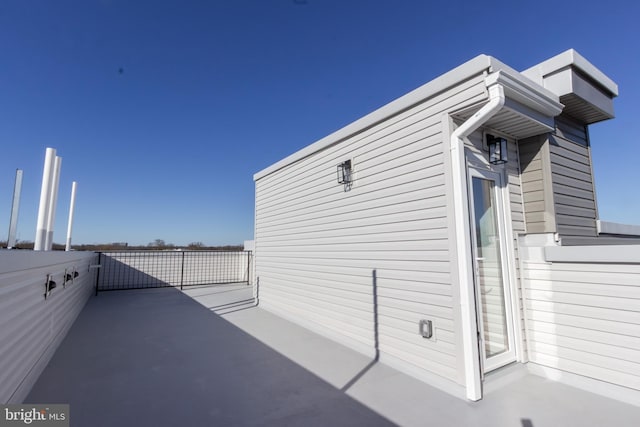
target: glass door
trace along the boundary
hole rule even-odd
[[[501,193],[503,187],[501,174],[489,171],[470,169],[470,190],[471,226],[475,276],[475,285],[481,360],[484,373],[500,367],[515,360],[515,347],[513,341],[513,326],[510,299],[506,251],[504,209]]]

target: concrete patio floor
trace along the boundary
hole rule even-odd
[[[528,374],[517,375],[507,384],[486,393],[482,402],[469,402],[451,396],[323,337],[313,333],[251,304],[251,287],[244,285],[219,285],[189,289],[183,292],[173,289],[107,292],[92,297],[27,398],[25,403],[70,403],[73,426],[155,426],[332,425],[366,426],[385,425],[428,426],[636,426],[640,417],[640,408]]]

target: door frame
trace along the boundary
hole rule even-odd
[[[519,360],[520,334],[516,333],[519,326],[517,319],[519,315],[519,305],[513,303],[518,301],[515,296],[516,286],[514,270],[515,259],[511,242],[513,238],[507,179],[505,168],[478,167],[477,165],[468,165],[467,178],[470,237],[471,249],[470,247],[473,278],[473,286],[478,337],[478,355],[480,359],[480,375],[483,380],[485,374],[508,364]],[[473,178],[477,178],[494,181],[495,185],[495,200],[498,232],[500,241],[500,257],[504,304],[508,343],[508,351],[488,359],[485,355],[484,342],[483,311],[480,296],[479,280],[478,275],[479,267],[477,263],[477,246],[475,228],[475,215],[473,191]]]

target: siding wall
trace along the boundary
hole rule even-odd
[[[522,140],[518,142],[522,172],[522,188],[527,231],[531,233],[544,233],[556,231],[554,199],[550,178],[549,155],[549,150],[546,137],[541,135]]]
[[[529,359],[534,363],[640,391],[640,279],[640,246],[632,246],[608,248],[609,261],[596,258],[604,255],[600,247],[554,247],[568,255],[575,254],[579,256],[549,258],[544,256],[543,249],[523,248],[524,283],[526,298],[527,331],[529,342]],[[583,256],[583,262],[575,262],[583,254],[576,251],[586,249],[596,255],[588,259]],[[610,259],[623,259],[623,253],[626,258],[635,256],[635,262],[614,262]],[[610,251],[619,251],[620,257],[616,256]]]
[[[551,169],[557,231],[563,238],[574,238],[595,237],[597,233],[595,222],[597,218],[596,203],[592,173],[590,152],[586,127],[574,122],[567,118],[560,117],[556,118],[556,130],[549,140],[550,164]]]
[[[89,264],[96,261],[96,254],[81,252],[37,252],[12,250],[14,251],[0,251],[0,403],[21,403],[47,364],[93,291],[95,282],[95,272],[89,269]],[[45,301],[44,294],[47,274],[52,274],[57,285]],[[65,269],[71,272],[75,269],[80,275],[63,287]]]
[[[556,120],[556,128],[553,134],[529,138],[519,142],[526,224],[528,233],[539,233],[558,232],[567,244],[577,244],[597,236],[596,222],[597,210],[591,164],[591,157],[586,126],[560,115]]]
[[[318,153],[287,166],[256,181],[256,272],[260,305],[365,353],[373,355],[375,346],[375,326],[377,321],[379,357],[412,374],[459,382],[457,340],[455,336],[450,244],[449,239],[442,119],[444,112],[487,99],[481,75],[455,88],[434,97]],[[352,159],[355,181],[350,191],[345,191],[336,181],[336,165],[347,159]],[[433,320],[435,338],[427,341],[418,334],[418,322],[424,318]],[[374,270],[378,305],[374,311]]]

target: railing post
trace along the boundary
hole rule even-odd
[[[99,281],[100,276],[100,272],[101,268],[97,268],[98,272],[97,270],[95,289],[96,288],[95,294],[97,297],[98,293]],[[102,252],[98,252],[98,265],[101,265],[101,258]]]
[[[182,253],[181,272],[180,285],[180,289],[183,290],[183,286],[184,268],[184,264],[185,252],[183,249]]]

